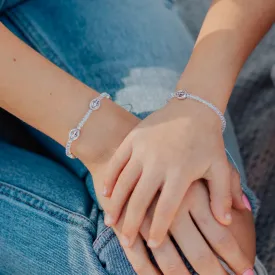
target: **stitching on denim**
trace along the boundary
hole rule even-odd
[[[12,17],[16,18],[20,23],[30,30],[28,34],[27,35],[24,31],[24,34],[30,41],[35,47],[40,53],[38,45],[40,44],[39,41],[43,41],[43,43],[47,46],[47,50],[51,51],[50,52],[50,56],[47,56],[48,59],[57,64],[61,68],[62,68],[66,71],[72,75],[74,75],[69,67],[65,65],[65,64],[58,56],[53,50],[48,43],[39,32],[37,32],[35,28],[25,15],[18,8],[15,12],[11,10],[10,10],[6,12],[7,15],[11,21],[14,21]],[[43,51],[43,55],[45,55],[46,57],[46,55]],[[22,20],[20,20],[19,16],[20,16]]]
[[[86,217],[77,213],[68,210],[42,198],[38,196],[32,194],[16,187],[10,185],[10,184],[0,181],[0,186],[4,186],[3,187],[14,191],[22,195],[24,195],[37,200],[41,202],[47,207],[47,204],[52,207],[57,208],[57,211],[62,211],[71,216],[74,216],[86,221],[87,222],[91,224],[95,229],[97,227],[96,226],[94,222]],[[79,226],[83,228],[88,228],[76,222],[70,221],[69,219],[65,219],[61,217],[49,210],[44,209],[28,202],[24,200],[10,194],[0,189],[0,193],[3,195],[16,200],[17,201],[21,202],[28,205],[29,206],[36,209],[55,217],[63,221],[66,221],[71,224]]]
[[[102,251],[111,240],[116,237],[115,233],[112,231],[109,237],[104,240],[102,241],[104,241],[101,246],[99,246],[97,254],[98,254],[99,256]]]
[[[98,242],[102,235],[104,235],[106,231],[107,231],[111,228],[110,227],[106,227],[97,237],[93,243],[93,246],[96,246]]]

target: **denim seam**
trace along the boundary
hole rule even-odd
[[[7,11],[6,13],[11,21],[15,21],[12,19],[15,19],[24,27],[30,31],[28,33],[24,32],[24,34],[31,43],[39,53],[43,53],[44,56],[46,56],[45,52],[41,51],[38,46],[41,42],[43,42],[45,46],[50,53],[51,54],[48,54],[47,58],[72,75],[74,74],[72,72],[68,67],[58,56],[50,46],[49,44],[43,37],[36,29],[24,14],[18,8],[15,12],[11,10]]]
[[[106,234],[104,233],[110,229],[109,227],[106,227],[97,237],[93,243],[93,246],[96,246],[97,244],[100,240],[99,240],[102,236],[102,235]]]
[[[111,240],[116,237],[116,234],[112,231],[110,235],[111,236],[109,236],[105,239],[104,239],[102,244],[99,244],[101,245],[97,248],[96,248],[94,244],[93,246],[96,251],[97,250],[97,255],[99,256],[102,251],[108,244],[108,242],[109,244]]]
[[[97,228],[94,222],[86,217],[74,212],[68,210],[57,205],[38,196],[32,194],[16,187],[10,185],[10,184],[0,181],[0,187],[3,186],[3,188],[9,189],[14,191],[20,194],[39,201],[43,203],[47,208],[47,204],[48,205],[57,209],[57,211],[61,211],[71,216],[74,216],[79,218],[83,220],[93,226],[93,228]],[[8,197],[17,201],[25,204],[37,210],[41,211],[50,215],[51,216],[68,223],[82,228],[86,230],[93,235],[93,233],[89,228],[78,223],[78,222],[63,218],[58,215],[54,213],[50,210],[44,209],[20,198],[12,195],[0,189],[0,193],[4,196]]]

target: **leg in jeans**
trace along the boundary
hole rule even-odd
[[[164,0],[151,1],[145,0],[136,1],[124,0],[115,1],[109,0],[94,1],[82,0],[54,1],[30,0],[6,12],[5,22],[34,48],[56,64],[96,90],[109,92],[117,103],[123,105],[141,118],[164,105],[169,94],[173,89],[188,60],[193,44],[191,37],[173,9],[168,8]],[[68,169],[52,161],[12,147],[3,143],[0,151],[1,167],[0,179],[2,183],[0,223],[7,225],[0,230],[1,249],[0,258],[0,271],[5,274],[106,274],[134,274],[133,270],[126,259],[112,230],[104,226],[101,213],[96,206],[91,177],[83,165],[77,161],[72,161],[64,157],[64,149],[34,130],[33,133],[54,157]],[[236,165],[245,179],[233,130],[230,126],[224,134],[230,160]],[[85,183],[94,200],[88,198]]]

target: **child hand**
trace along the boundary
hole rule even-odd
[[[208,182],[210,192],[211,208],[216,219],[224,225],[229,225],[232,219],[231,212],[232,201],[230,176],[231,170],[225,152],[221,128],[221,123],[217,115],[211,110],[202,104],[189,100],[184,102],[174,99],[162,109],[152,114],[139,124],[124,140],[111,160],[107,174],[103,195],[110,198],[112,207],[106,216],[105,222],[110,226],[116,223],[125,204],[129,200],[125,219],[122,231],[122,242],[127,248],[133,244],[148,208],[153,200],[157,192],[161,190],[161,194],[156,207],[150,231],[148,245],[153,248],[159,246],[164,238],[191,183],[202,178]],[[240,185],[234,187],[234,200],[238,206],[244,207],[242,200],[242,191]]]

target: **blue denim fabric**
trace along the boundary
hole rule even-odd
[[[0,12],[2,12],[9,8],[11,8],[20,3],[26,0],[0,0]]]
[[[175,85],[189,58],[193,45],[190,34],[176,14],[172,1],[158,0],[141,0],[137,1],[125,0],[59,0],[29,0],[4,11],[0,20],[11,30],[32,47],[54,63],[88,85],[99,91],[108,91],[116,102],[142,118],[163,105],[170,92],[174,90]],[[4,142],[0,143],[0,274],[22,275],[27,274],[107,274],[126,275],[135,274],[124,253],[112,229],[106,228],[103,222],[103,214],[98,207],[93,187],[92,177],[80,161],[67,159],[64,154],[64,149],[49,138],[34,129],[29,129],[33,135],[51,155],[51,159],[17,148]],[[230,119],[227,113],[229,125],[224,136],[229,159],[241,173],[243,187],[250,200],[255,211],[256,198],[246,185],[244,172]],[[6,1],[5,5],[13,4],[17,1]]]

